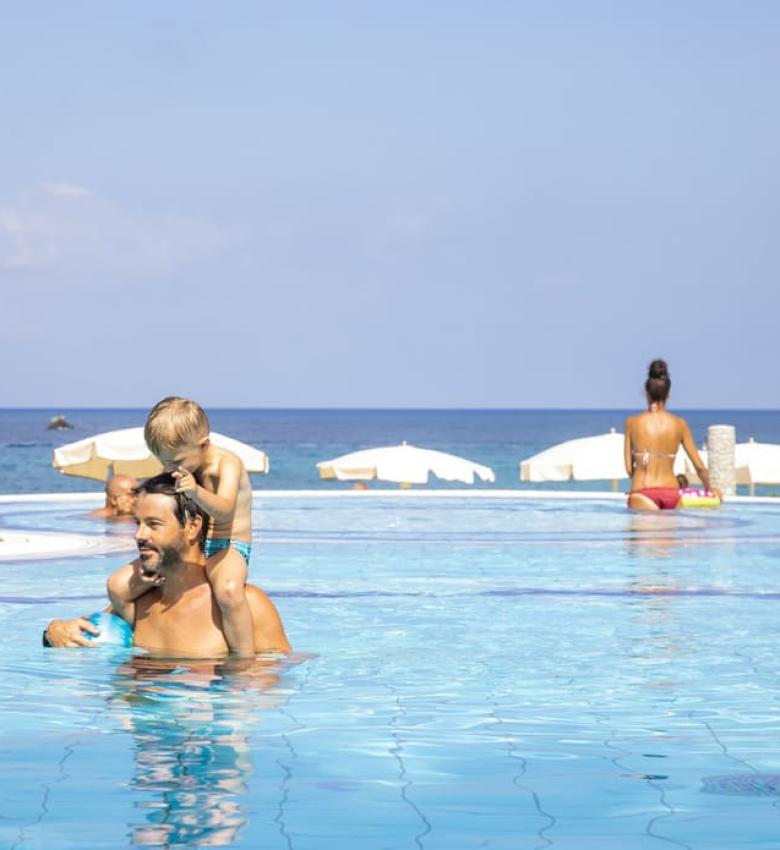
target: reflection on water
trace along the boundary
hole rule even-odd
[[[653,558],[669,558],[673,556],[678,543],[679,523],[676,516],[669,512],[631,512],[626,542],[629,556]]]
[[[676,557],[686,549],[715,546],[720,554],[732,551],[739,541],[745,542],[745,520],[722,513],[720,509],[691,509],[670,511],[636,511],[628,513],[624,539],[628,556],[660,559]]]
[[[111,701],[112,710],[119,712],[122,725],[133,735],[135,747],[135,774],[131,787],[141,793],[138,822],[131,824],[130,837],[134,846],[183,846],[196,845],[225,846],[233,843],[249,817],[244,801],[248,781],[255,771],[249,739],[263,709],[282,706],[285,698],[277,689],[283,664],[278,660],[195,662],[170,661],[136,656],[119,667],[114,677],[114,694]]]

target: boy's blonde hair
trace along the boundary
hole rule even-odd
[[[209,436],[210,428],[208,419],[204,411],[196,402],[176,396],[171,396],[163,399],[154,406],[148,415],[144,429],[145,440],[154,455],[158,455],[162,451],[168,451],[195,444]]]

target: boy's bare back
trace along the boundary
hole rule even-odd
[[[234,453],[209,443],[204,465],[193,474],[202,487],[212,493],[220,494],[237,486],[236,503],[232,521],[220,522],[212,517],[210,533],[214,538],[236,539],[252,542],[252,522],[251,518],[252,496],[251,483],[243,463]]]

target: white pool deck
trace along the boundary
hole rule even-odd
[[[467,498],[474,499],[600,501],[624,501],[627,495],[621,492],[538,490],[449,489],[445,490],[429,489],[377,489],[357,490],[351,489],[323,490],[253,490],[253,497],[260,499],[292,498],[341,499],[399,499],[403,500]],[[43,532],[6,528],[0,525],[0,561],[24,558],[47,558],[94,554],[128,549],[128,539],[108,537],[102,534],[86,534]],[[0,504],[51,503],[81,503],[87,508],[101,505],[104,497],[103,493],[56,493],[52,494],[0,494]],[[723,501],[729,504],[765,504],[780,505],[780,499],[772,497],[728,496]]]
[[[0,560],[26,558],[43,558],[95,554],[112,551],[129,550],[127,541],[112,540],[98,535],[86,535],[67,533],[43,532],[32,532],[0,528]]]

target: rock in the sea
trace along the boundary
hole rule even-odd
[[[59,430],[72,429],[75,427],[67,421],[65,417],[61,415],[58,415],[51,418],[47,426],[47,430]]]

